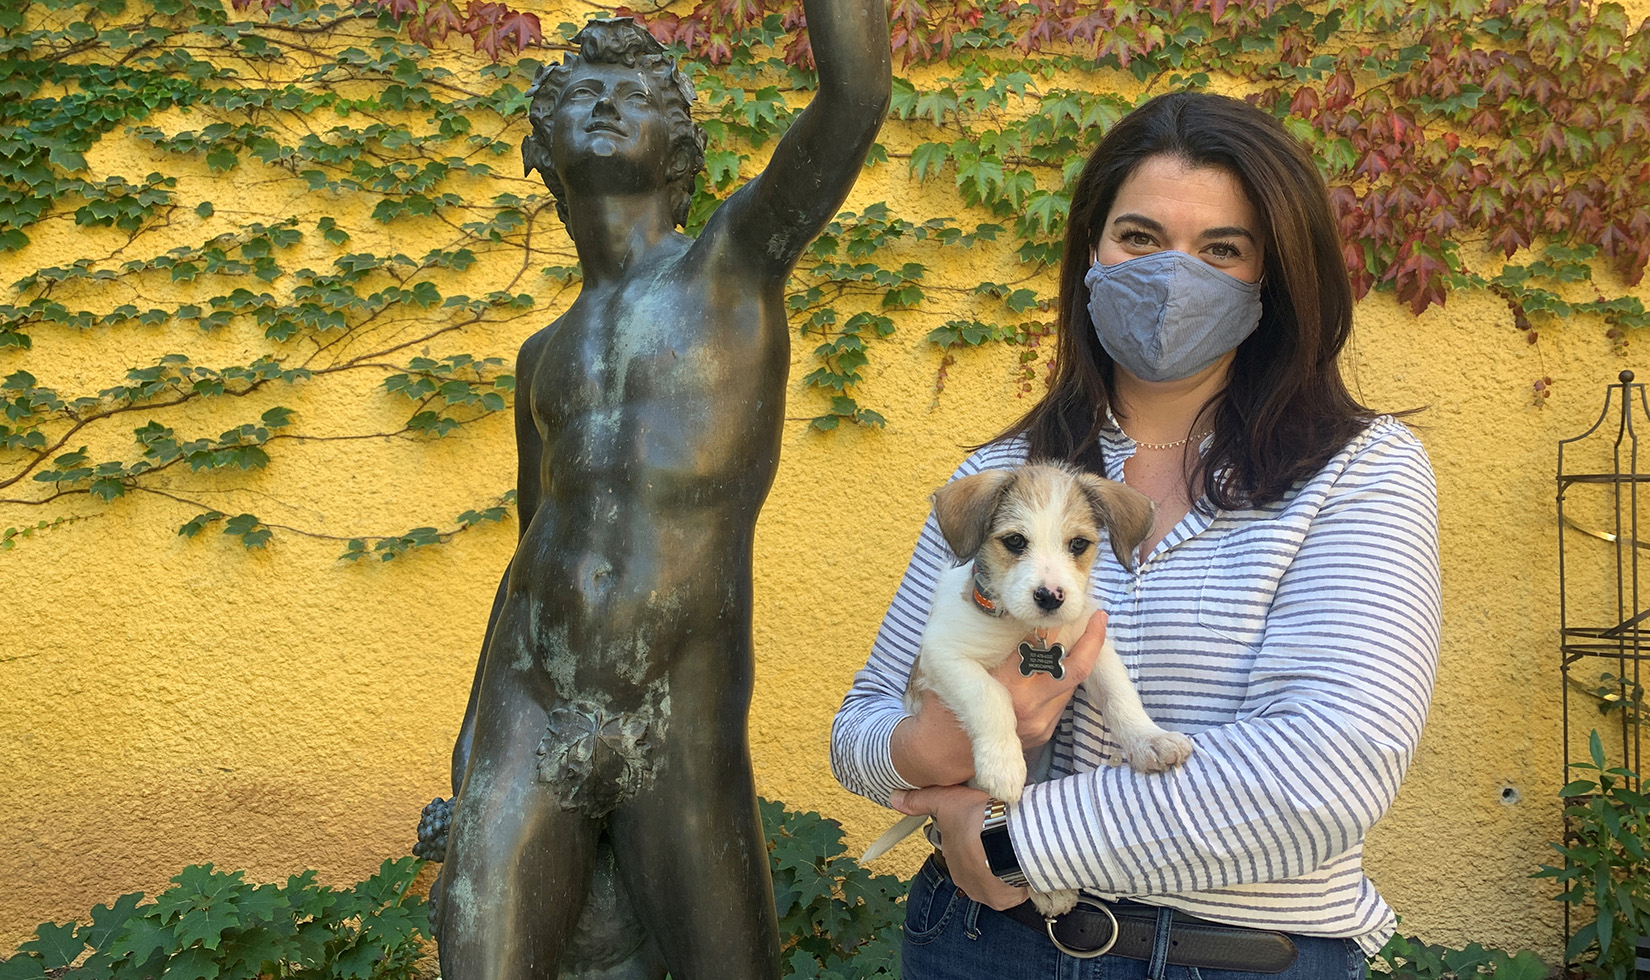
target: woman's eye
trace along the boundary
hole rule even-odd
[[[1068,546],[1072,555],[1080,557],[1088,550],[1092,543],[1089,540],[1078,537],[1071,540]]]
[[[1216,243],[1208,247],[1209,252],[1218,259],[1234,260],[1242,258],[1242,253],[1237,247],[1228,243]]]
[[[1023,552],[1027,545],[1027,540],[1024,536],[1017,533],[1014,533],[1003,536],[1000,540],[1004,547],[1012,553],[1019,554]]]
[[[1130,231],[1122,234],[1121,239],[1125,244],[1138,247],[1150,247],[1155,244],[1154,240],[1149,234],[1139,231]]]

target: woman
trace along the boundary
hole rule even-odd
[[[1394,928],[1394,916],[1361,869],[1362,837],[1390,804],[1419,739],[1434,676],[1440,624],[1435,489],[1421,444],[1396,420],[1372,415],[1348,394],[1336,362],[1351,330],[1352,295],[1325,187],[1309,156],[1267,114],[1225,97],[1180,93],[1154,98],[1121,121],[1094,152],[1075,186],[1061,278],[1062,331],[1054,384],[1035,409],[960,466],[957,476],[1037,458],[1066,459],[1146,493],[1156,502],[1155,524],[1131,571],[1101,550],[1091,587],[1099,606],[1063,680],[1004,668],[1027,755],[1051,752],[1051,775],[1006,811],[963,783],[973,774],[968,742],[945,707],[930,697],[913,716],[899,706],[939,570],[954,561],[930,517],[865,669],[857,675],[833,726],[833,769],[844,787],[907,813],[931,814],[943,849],[918,872],[908,900],[904,950],[906,980],[975,977],[1357,977]],[[1169,773],[1145,775],[1123,767],[1103,720],[1075,688],[1109,634],[1156,722],[1193,738],[1192,758]],[[1026,884],[1039,891],[1080,887],[1089,900],[1055,923],[1028,912]]]

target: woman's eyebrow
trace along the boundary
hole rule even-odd
[[[1227,226],[1204,230],[1199,236],[1200,240],[1231,237],[1241,237],[1253,243],[1255,242],[1255,236],[1248,230],[1240,226]]]
[[[1111,220],[1115,224],[1128,223],[1160,235],[1167,234],[1164,226],[1159,222],[1142,214],[1130,212],[1116,216]],[[1199,240],[1209,240],[1218,238],[1241,237],[1255,244],[1256,239],[1252,232],[1241,226],[1223,226],[1205,230],[1198,235]]]
[[[1160,234],[1165,232],[1164,226],[1155,220],[1140,214],[1131,212],[1119,215],[1112,219],[1114,223],[1122,223],[1126,222],[1140,226],[1146,230]]]

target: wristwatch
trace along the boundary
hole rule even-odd
[[[1016,887],[1028,887],[1028,881],[1015,854],[1008,827],[1008,816],[1007,805],[999,799],[989,797],[980,834],[988,865],[992,873],[1009,885]]]

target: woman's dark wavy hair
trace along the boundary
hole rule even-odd
[[[528,91],[530,131],[521,144],[526,174],[538,170],[556,201],[557,213],[565,224],[568,218],[564,189],[550,161],[548,123],[566,86],[582,65],[602,63],[642,68],[655,78],[670,127],[672,160],[666,177],[673,221],[682,226],[687,219],[697,174],[705,167],[706,133],[692,118],[691,108],[696,96],[690,81],[677,67],[664,48],[650,33],[629,18],[593,19],[571,39],[580,47],[576,54],[565,55],[561,63],[542,66]]]
[[[1353,296],[1325,183],[1306,151],[1269,115],[1239,100],[1209,94],[1176,93],[1157,96],[1123,118],[1098,144],[1073,189],[1060,281],[1061,329],[1050,391],[1034,408],[991,442],[1024,436],[1032,457],[1061,459],[1103,471],[1099,438],[1111,392],[1112,361],[1091,327],[1085,278],[1093,245],[1098,241],[1120,186],[1146,159],[1165,156],[1234,173],[1263,221],[1264,262],[1263,311],[1258,329],[1238,347],[1227,387],[1202,410],[1213,422],[1213,443],[1191,476],[1189,494],[1225,509],[1264,505],[1280,499],[1298,481],[1314,473],[1368,423],[1374,414],[1350,396],[1336,360],[1350,336]]]

